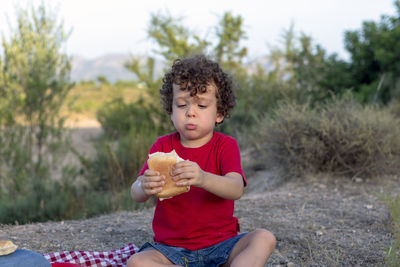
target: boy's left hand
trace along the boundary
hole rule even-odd
[[[175,165],[171,173],[173,177],[173,181],[174,179],[176,181],[181,180],[175,184],[178,186],[191,186],[191,185],[199,187],[203,187],[205,180],[205,173],[199,166],[196,162],[188,161],[190,160],[186,160],[175,164]]]

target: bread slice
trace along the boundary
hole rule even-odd
[[[7,255],[8,255],[14,252],[18,247],[12,241],[8,240],[2,240],[4,241],[0,241],[0,256]]]
[[[150,154],[147,162],[150,169],[153,170],[158,171],[160,174],[165,176],[165,183],[161,192],[155,195],[161,200],[169,198],[186,192],[190,190],[190,186],[184,187],[186,186],[176,186],[176,181],[173,180],[171,174],[170,174],[175,164],[184,160],[178,156],[175,150],[170,151],[172,152],[167,153],[161,152],[157,152]]]

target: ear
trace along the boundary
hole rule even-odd
[[[216,123],[218,124],[222,122],[224,118],[224,116],[223,115],[218,113],[216,119]]]

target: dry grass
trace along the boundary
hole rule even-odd
[[[305,172],[314,172],[333,173],[337,175],[346,175],[351,177],[360,176],[370,176],[392,174],[399,170],[400,150],[400,120],[394,117],[389,111],[370,106],[364,107],[353,101],[346,99],[338,99],[331,103],[313,108],[307,105],[289,104],[284,104],[279,107],[272,116],[267,117],[261,121],[254,136],[250,140],[264,157],[259,157],[259,161],[267,158],[277,164],[284,166],[290,174],[301,174]]]
[[[141,96],[145,97],[145,93],[141,87],[115,86],[117,85],[102,84],[89,83],[85,84],[76,84],[71,90],[64,105],[61,109],[61,115],[68,118],[69,122],[85,120],[90,123],[88,120],[96,119],[96,114],[100,107],[114,99],[119,97],[124,99],[127,102],[133,102]],[[82,126],[82,123],[78,124]]]

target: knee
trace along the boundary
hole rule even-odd
[[[145,261],[144,263],[145,258],[140,254],[133,254],[135,255],[131,256],[127,263],[126,267],[131,267],[146,266]]]
[[[253,232],[256,240],[259,245],[262,245],[271,249],[274,249],[276,245],[277,241],[276,238],[273,233],[265,229],[257,229]]]

